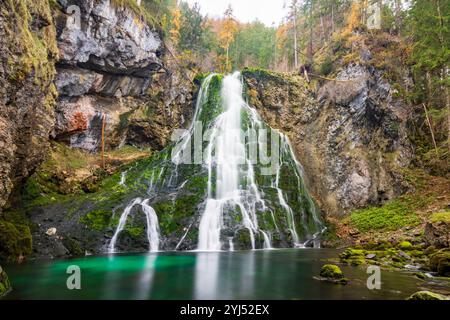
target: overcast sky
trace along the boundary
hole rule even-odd
[[[206,14],[210,17],[221,17],[230,3],[233,8],[235,17],[242,22],[251,22],[257,19],[269,26],[274,22],[278,25],[285,14],[286,9],[282,9],[286,0],[183,0],[190,4],[199,3],[202,13]]]

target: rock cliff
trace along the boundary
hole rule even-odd
[[[56,93],[53,80],[58,52],[56,45],[55,30],[48,1],[44,0],[22,0],[16,1],[8,0],[1,3],[0,18],[0,186],[0,210],[5,205],[12,190],[16,186],[32,173],[35,168],[40,164],[46,153],[49,137],[55,122],[54,112]]]
[[[60,54],[55,81],[59,94],[59,99],[56,110],[56,123],[54,134],[56,140],[63,141],[71,146],[94,152],[99,150],[102,124],[105,120],[105,141],[108,148],[115,148],[127,143],[159,149],[164,146],[173,127],[177,127],[182,118],[179,108],[168,108],[177,97],[168,97],[168,87],[176,87],[173,77],[165,72],[163,64],[164,47],[160,34],[141,16],[130,7],[117,5],[109,0],[92,1],[59,1],[61,7],[54,13],[58,32],[57,39]]]
[[[378,71],[372,68],[355,64],[351,64],[344,68],[337,76],[335,81],[326,81],[313,90],[302,77],[277,74],[256,70],[245,70],[243,74],[248,88],[250,102],[270,125],[285,132],[290,136],[298,157],[305,169],[305,174],[309,181],[309,186],[323,210],[331,215],[342,215],[352,209],[364,207],[370,204],[382,204],[404,191],[400,169],[408,165],[412,157],[412,148],[408,140],[406,127],[408,118],[405,105],[399,100],[393,98],[394,90]]]

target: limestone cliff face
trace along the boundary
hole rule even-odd
[[[99,150],[102,122],[104,117],[106,124],[106,142],[108,147],[114,148],[127,143],[149,146],[159,149],[165,144],[170,127],[176,127],[181,117],[173,119],[166,114],[152,95],[156,95],[160,98],[164,93],[168,75],[163,69],[163,44],[159,34],[139,14],[128,7],[117,5],[109,0],[83,1],[59,1],[61,8],[55,12],[58,33],[57,38],[60,55],[55,83],[59,93],[59,99],[56,110],[56,124],[54,134],[55,139],[67,142],[71,146],[94,152]]]
[[[52,82],[55,72],[54,65],[58,54],[55,38],[55,30],[47,0],[7,0],[1,2],[0,7],[0,210],[5,204],[13,188],[33,171],[40,164],[46,153],[49,137],[55,121],[54,110],[56,91]]]
[[[288,76],[248,70],[244,71],[244,78],[249,90],[249,99],[251,104],[256,107],[265,120],[273,127],[278,128],[287,133],[291,139],[299,159],[304,167],[309,186],[323,210],[328,214],[341,215],[353,209],[384,202],[405,191],[400,172],[401,168],[408,165],[412,157],[412,148],[407,138],[406,126],[408,121],[405,105],[400,101],[393,98],[394,89],[382,78],[380,73],[372,68],[358,65],[348,65],[338,75],[335,81],[327,81],[312,91],[302,77]]]

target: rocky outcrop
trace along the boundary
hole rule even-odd
[[[102,125],[105,120],[105,135],[107,148],[116,148],[126,143],[159,149],[166,144],[173,129],[182,124],[184,103],[192,99],[192,75],[180,81],[176,73],[167,73],[164,68],[163,43],[157,30],[153,29],[142,14],[132,7],[122,6],[109,0],[74,1],[59,1],[61,8],[54,13],[58,32],[57,38],[60,55],[55,83],[60,96],[56,110],[56,124],[54,134],[56,140],[63,141],[73,147],[95,152],[99,150]],[[78,23],[76,19],[78,12],[80,18]]]
[[[1,266],[0,267],[0,297],[1,297],[7,294],[11,290],[11,286],[7,275],[5,271],[3,270]]]
[[[46,153],[49,137],[54,124],[54,108],[56,93],[53,83],[55,70],[54,66],[57,56],[57,51],[55,39],[55,30],[47,0],[20,0],[2,2],[0,13],[0,180],[0,210],[5,204],[12,190],[40,164]]]
[[[412,149],[407,138],[406,126],[408,118],[405,105],[400,101],[393,98],[394,90],[383,78],[381,73],[370,67],[353,64],[346,67],[338,74],[335,81],[326,81],[315,90],[310,89],[304,79],[298,76],[290,76],[246,69],[243,73],[248,90],[250,103],[257,108],[262,117],[273,127],[286,132],[291,139],[299,159],[304,167],[311,191],[323,209],[330,214],[339,215],[356,208],[361,208],[370,204],[379,204],[391,199],[403,191],[402,179],[398,172],[399,168],[407,166],[412,156]]]
[[[425,227],[424,236],[425,241],[427,245],[436,247],[437,248],[445,248],[450,246],[450,223],[446,221],[439,221],[435,222],[428,222]]]

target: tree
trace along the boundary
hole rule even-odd
[[[294,49],[294,66],[296,70],[298,67],[298,48],[297,29],[298,9],[298,0],[292,0],[291,4],[289,8],[289,14],[288,18],[293,22],[293,29]]]
[[[233,10],[231,4],[227,9],[224,14],[224,18],[219,36],[220,46],[225,50],[226,54],[225,70],[230,72],[229,50],[230,46],[234,39],[235,34],[238,29],[238,25],[236,21],[233,16]]]
[[[178,46],[180,39],[181,19],[181,11],[179,8],[175,8],[172,12],[172,26],[170,30],[169,29],[170,38],[172,42],[175,46]]]
[[[448,87],[450,84],[449,67],[450,55],[450,30],[449,26],[450,18],[450,7],[447,1],[439,0],[434,0],[424,1],[414,0],[408,14],[408,32],[413,41],[412,53],[411,58],[413,66],[413,73],[416,84],[415,88],[414,97],[418,104],[425,102],[427,103],[431,114],[436,122],[446,122],[447,130],[441,130],[441,142],[447,144],[442,156],[448,160],[450,157],[450,105]]]

